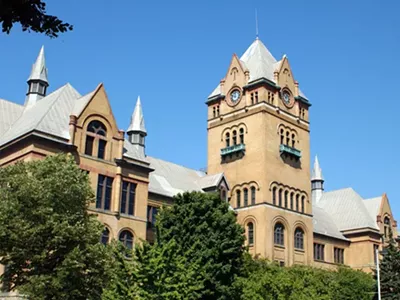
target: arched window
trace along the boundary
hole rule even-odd
[[[288,130],[286,133],[286,145],[289,146],[290,146],[290,135]]]
[[[217,109],[217,116],[221,115],[220,114],[220,109],[218,104]]]
[[[244,144],[244,129],[242,128],[240,128],[239,133],[240,140],[240,144]]]
[[[296,197],[296,209],[294,210],[299,211],[299,194],[297,194]]]
[[[391,226],[389,217],[386,216],[384,219],[384,237],[387,238],[389,237],[390,232],[390,228]]]
[[[274,228],[274,244],[277,245],[284,246],[284,228],[283,224],[279,223],[277,223]]]
[[[288,191],[285,191],[284,198],[285,196],[284,201],[284,207],[287,208],[288,208],[288,193],[289,195]]]
[[[124,246],[130,250],[132,250],[133,246],[133,235],[130,231],[126,230],[125,230],[121,232],[119,236],[119,240]]]
[[[256,202],[256,189],[253,185],[253,187],[251,187],[251,203],[253,206]]]
[[[241,194],[240,190],[237,190],[236,193],[236,201],[237,205],[236,205],[238,209],[241,205]]]
[[[302,196],[301,201],[301,212],[304,213],[305,211],[305,196]]]
[[[237,145],[237,134],[236,130],[233,131],[233,135],[232,139],[233,145]]]
[[[304,250],[304,231],[300,228],[296,228],[294,236],[294,245],[295,249],[299,249]]]
[[[249,246],[252,246],[254,243],[254,226],[252,222],[249,222],[247,225],[247,235],[248,235],[247,237]]]
[[[102,122],[95,120],[90,122],[87,128],[87,132],[85,146],[85,154],[88,155],[93,155],[93,150],[96,143],[97,145],[97,157],[101,159],[105,159],[105,153],[107,141],[106,138],[107,132],[106,128]]]
[[[276,192],[277,188],[275,187],[273,187],[272,192],[272,201],[273,205],[276,205]]]
[[[244,205],[245,207],[248,206],[248,190],[246,187],[243,191],[244,193]]]
[[[108,228],[106,227],[105,227],[102,233],[101,238],[101,243],[105,245],[108,244],[110,237],[110,232]]]
[[[293,191],[290,195],[290,209],[292,209],[293,211],[294,207],[294,203],[293,202],[294,198],[294,194]]]
[[[216,115],[216,107],[213,107],[213,116],[215,119]]]
[[[278,206],[282,207],[282,189],[279,189],[278,202]]]
[[[226,133],[225,139],[226,143],[226,147],[229,147],[230,145],[230,133],[228,133],[230,132]]]
[[[284,131],[282,128],[280,131],[280,143],[283,144],[284,144]]]
[[[295,134],[292,134],[292,148],[295,148]]]

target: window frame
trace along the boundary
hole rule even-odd
[[[123,229],[119,234],[118,239],[128,250],[133,250],[134,240],[134,235],[131,231],[127,229]],[[129,234],[131,238],[129,240],[128,236]],[[124,234],[125,234],[125,236],[121,236]]]
[[[236,204],[237,208],[240,208],[241,206],[241,192],[242,191],[238,190],[236,192]]]
[[[301,227],[297,227],[295,230],[294,235],[294,246],[295,250],[300,250],[304,251],[304,231]]]
[[[334,263],[339,264],[344,264],[344,248],[336,247],[334,247]]]
[[[109,211],[111,210],[112,200],[112,194],[113,184],[114,178],[112,177],[106,176],[102,174],[98,174],[97,190],[96,195],[96,209],[104,210],[105,211]]]
[[[254,246],[254,223],[252,222],[248,222],[247,225],[247,237],[248,245],[250,246]]]
[[[277,246],[284,247],[285,245],[285,227],[281,222],[277,222],[274,226],[274,245]]]
[[[97,150],[96,158],[104,160],[106,158],[108,141],[107,136],[107,128],[104,123],[96,119],[91,121],[86,127],[85,142],[85,147],[84,151],[85,155],[94,156],[94,149],[98,149]],[[88,149],[88,140],[91,140],[91,147],[90,152]]]
[[[251,188],[251,205],[255,205],[256,203],[256,189],[253,185]]]
[[[325,262],[325,245],[323,244],[318,243],[314,242],[314,248],[313,246],[314,252],[314,260],[316,261],[320,261]]]
[[[120,203],[120,213],[126,215],[134,216],[135,215],[136,201],[136,195],[137,183],[122,180],[121,188]]]

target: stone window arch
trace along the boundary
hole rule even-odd
[[[97,152],[96,156],[101,159],[105,159],[106,154],[107,138],[107,131],[106,127],[103,123],[98,120],[92,120],[86,128],[85,154],[88,155],[93,156],[93,153],[97,145]]]

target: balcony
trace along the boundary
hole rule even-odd
[[[221,149],[221,156],[223,157],[230,154],[242,152],[245,152],[245,144],[236,144],[238,145],[234,145]]]
[[[296,149],[283,144],[281,144],[280,147],[280,151],[281,155],[283,154],[287,154],[296,158],[299,159],[301,158],[301,151],[300,151]]]

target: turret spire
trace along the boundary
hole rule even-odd
[[[312,199],[314,204],[317,204],[322,196],[324,189],[324,181],[321,168],[318,159],[317,155],[315,158],[314,165],[312,172],[311,181]]]
[[[144,147],[145,149],[145,137],[147,136],[147,132],[145,128],[144,118],[141,105],[140,96],[139,96],[137,100],[135,108],[133,113],[131,119],[130,125],[127,131],[128,139],[131,144],[144,156],[145,154]]]
[[[28,84],[28,90],[26,99],[25,104],[26,107],[31,106],[41,99],[46,96],[46,90],[49,85],[48,78],[48,71],[46,67],[45,57],[44,52],[44,46],[42,46],[40,50],[39,54],[34,64],[33,64],[31,72],[27,82]]]
[[[145,128],[144,117],[143,115],[141,103],[140,96],[138,96],[135,108],[133,113],[131,119],[130,125],[127,131],[127,133],[132,132],[140,132],[144,134],[145,137],[147,133],[147,132]]]

